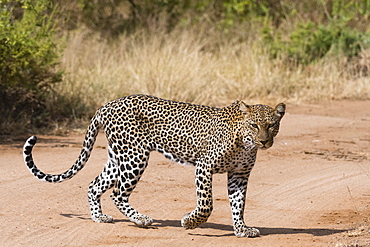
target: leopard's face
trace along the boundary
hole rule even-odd
[[[249,144],[255,146],[260,149],[265,149],[270,148],[273,144],[274,138],[278,133],[281,120],[285,113],[285,103],[280,103],[274,108],[264,105],[250,105],[252,106],[245,105],[245,108],[241,110],[243,110],[245,114],[245,141]]]

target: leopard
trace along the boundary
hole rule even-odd
[[[100,223],[113,223],[113,217],[102,213],[100,198],[107,190],[112,189],[110,197],[119,211],[125,215],[131,222],[141,227],[149,227],[153,222],[153,218],[140,213],[129,204],[129,198],[139,181],[148,164],[148,160],[151,152],[156,151],[163,154],[167,158],[181,164],[189,164],[195,166],[196,206],[194,210],[184,215],[180,225],[186,229],[193,229],[207,221],[213,209],[212,184],[212,175],[219,173],[227,173],[227,187],[233,225],[234,234],[238,237],[256,237],[260,235],[260,231],[254,227],[248,227],[244,221],[244,214],[247,186],[250,174],[256,160],[257,150],[270,148],[273,144],[275,136],[279,133],[280,122],[285,113],[286,107],[285,103],[280,103],[274,108],[263,104],[249,105],[240,100],[224,107],[215,107],[162,99],[154,96],[139,94],[123,97],[109,102],[98,109],[92,118],[86,132],[81,151],[75,163],[63,173],[55,175],[45,173],[38,169],[33,160],[32,151],[37,140],[37,136],[32,136],[27,139],[23,148],[24,161],[30,172],[40,180],[52,183],[57,183],[70,179],[84,167],[89,158],[99,131],[103,128],[107,141],[108,160],[101,173],[88,186],[88,199],[92,221]]]

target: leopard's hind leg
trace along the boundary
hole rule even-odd
[[[142,148],[128,145],[123,147],[120,151],[125,150],[125,152],[121,152],[117,151],[116,154],[119,161],[119,176],[116,183],[112,193],[111,197],[118,209],[132,222],[139,226],[143,226],[143,227],[151,225],[153,221],[149,216],[144,215],[140,213],[132,207],[129,203],[129,198],[132,192],[135,188],[141,177],[144,171],[147,166],[149,157],[149,150]]]
[[[114,153],[109,144],[108,146],[108,154],[109,156],[108,161],[101,174],[98,176],[90,183],[88,193],[88,199],[90,207],[91,215],[92,220],[99,223],[113,223],[113,217],[106,215],[102,214],[100,199],[102,194],[107,190],[113,187],[117,180],[118,170],[118,166],[116,158]]]

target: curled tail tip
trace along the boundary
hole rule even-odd
[[[34,145],[37,141],[37,138],[34,134],[34,136],[32,136],[27,139],[27,143],[32,144],[30,145]]]
[[[34,176],[40,180],[53,183],[61,182],[59,176],[55,176],[43,173],[43,172],[38,169],[34,163],[32,156],[32,152],[33,148],[37,141],[37,137],[35,136],[30,136],[26,141],[24,145],[23,152],[24,160],[29,170]]]
[[[35,145],[37,141],[37,137],[36,136],[32,136],[28,138],[24,145],[24,150],[23,148],[24,155],[28,156],[29,155],[31,154],[33,146]]]

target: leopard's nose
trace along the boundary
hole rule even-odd
[[[264,140],[266,141],[260,141],[262,145],[266,146],[265,145],[267,144],[268,140]]]

